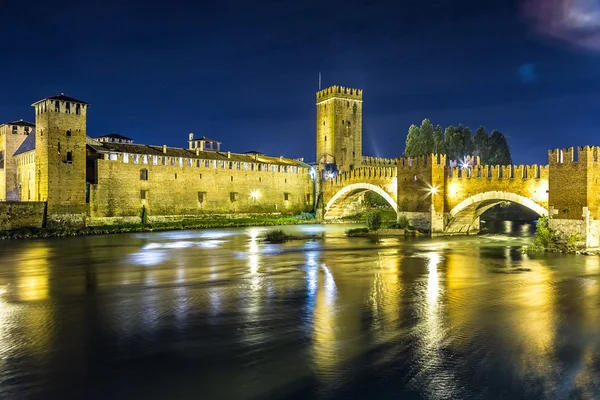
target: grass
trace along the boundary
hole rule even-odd
[[[83,228],[23,228],[12,230],[0,231],[0,239],[50,238],[51,237],[61,237],[85,235],[100,235],[105,234],[128,233],[196,229],[263,226],[292,225],[310,223],[314,223],[314,217],[307,218],[313,214],[303,213],[298,216],[280,217],[267,217],[249,218],[229,219],[225,218],[203,219],[192,219],[173,222],[164,222],[158,223],[91,226]]]
[[[352,229],[349,229],[345,232],[348,237],[355,237],[364,236],[364,235],[369,233],[370,232],[368,228],[356,228]]]

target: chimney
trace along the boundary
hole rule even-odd
[[[166,154],[167,152],[167,146],[165,145],[163,145],[163,153]]]
[[[190,151],[193,147],[193,133],[190,133],[188,137],[189,137],[188,142],[189,140],[189,144],[188,148]]]
[[[231,158],[231,153],[229,150],[227,153],[227,157],[230,158]]]
[[[280,156],[280,161],[283,161],[283,156]]]

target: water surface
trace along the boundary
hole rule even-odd
[[[389,238],[379,240],[343,237],[348,226],[311,226],[283,227],[291,233],[325,233],[324,240],[266,244],[258,240],[267,227],[98,236],[0,243],[0,399],[84,398],[89,399],[252,399],[256,398],[305,399],[397,398],[408,399],[469,399],[600,398],[600,258],[565,255],[522,255],[517,249],[531,241],[531,224],[493,224],[509,234],[452,238],[415,239]]]

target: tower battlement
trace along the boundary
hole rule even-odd
[[[600,146],[584,146],[574,148],[574,147],[559,149],[549,150],[548,154],[549,164],[555,164],[582,163],[592,162],[597,163],[599,159],[600,151]]]
[[[354,100],[362,101],[362,89],[348,88],[341,86],[331,86],[331,87],[318,91],[316,96],[317,102],[321,102],[333,98],[340,98]]]

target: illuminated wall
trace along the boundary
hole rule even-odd
[[[313,182],[307,168],[295,165],[281,165],[270,164],[268,172],[264,163],[258,171],[258,164],[208,160],[199,160],[188,158],[168,157],[163,166],[162,157],[155,166],[152,156],[118,154],[117,160],[97,160],[98,184],[91,185],[90,208],[91,218],[141,216],[142,206],[147,208],[150,216],[187,215],[250,213],[273,213],[294,214],[312,210]],[[147,181],[144,174],[142,170],[147,170]],[[207,167],[204,161],[210,161]]]

